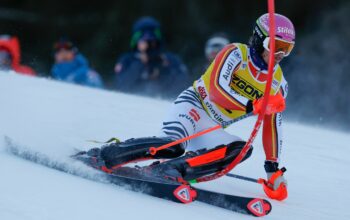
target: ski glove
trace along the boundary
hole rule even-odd
[[[281,94],[279,93],[276,95],[270,95],[268,104],[267,104],[265,113],[266,115],[270,115],[276,113],[284,111],[286,106],[285,104],[285,100]],[[247,114],[248,113],[252,111],[256,115],[260,113],[261,111],[262,106],[263,98],[260,98],[253,101],[248,101],[246,109]]]

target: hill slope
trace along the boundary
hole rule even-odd
[[[74,148],[85,149],[95,146],[85,140],[105,140],[114,136],[124,139],[134,137],[157,135],[163,116],[169,107],[169,102],[70,85],[45,79],[27,77],[0,72],[0,219],[36,219],[87,219],[127,218],[132,219],[182,219],[186,218],[197,219],[223,219],[242,218],[242,215],[197,203],[187,205],[177,204],[133,192],[111,185],[94,182],[46,168],[20,159],[6,152],[5,136],[10,137],[15,143],[35,151],[41,152],[55,159],[64,161],[72,153]],[[350,152],[348,145],[350,138],[348,134],[319,129],[287,122],[284,129],[285,141],[282,162],[288,169],[286,176],[289,182],[289,198],[283,203],[273,201],[273,210],[267,219],[350,219],[350,215],[347,211],[347,203],[350,192],[348,171],[350,162],[349,156]],[[197,185],[200,187],[222,192],[250,196],[265,197],[260,185],[224,177],[216,181]],[[255,148],[253,156],[246,162],[235,169],[235,173],[255,177],[265,177],[263,166],[264,158],[260,135],[254,144]],[[249,134],[255,119],[249,119],[226,130],[246,138]]]

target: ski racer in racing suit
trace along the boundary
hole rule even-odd
[[[190,87],[181,93],[174,102],[171,110],[163,123],[162,133],[163,137],[137,138],[103,146],[99,156],[104,160],[107,170],[115,169],[128,162],[149,159],[170,159],[165,162],[152,165],[152,169],[162,174],[175,178],[179,181],[188,181],[220,171],[233,161],[242,149],[246,142],[239,137],[228,133],[222,128],[183,143],[158,151],[154,156],[149,153],[149,147],[157,147],[188,136],[220,124],[224,127],[230,126],[230,120],[251,112],[258,114],[260,110],[267,79],[267,66],[269,54],[269,29],[268,14],[263,14],[256,22],[249,45],[238,43],[232,43],[223,48],[203,75]],[[268,178],[280,169],[278,167],[282,145],[282,112],[286,106],[284,100],[287,95],[287,84],[279,63],[283,58],[289,55],[294,46],[295,34],[292,22],[286,17],[275,13],[276,25],[276,36],[275,65],[273,71],[273,78],[270,97],[263,123],[263,144],[266,157],[265,168]],[[273,183],[273,189],[277,189],[282,183],[287,184],[283,174]],[[247,159],[252,154],[252,146],[243,160]]]

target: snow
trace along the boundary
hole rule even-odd
[[[0,219],[22,220],[61,219],[156,219],[248,219],[253,218],[196,202],[187,205],[179,204],[128,191],[120,187],[104,183],[92,181],[47,168],[21,159],[7,152],[6,136],[19,145],[44,154],[59,161],[70,162],[67,158],[76,149],[87,149],[99,145],[87,141],[96,140],[104,141],[112,137],[123,139],[134,137],[157,135],[164,115],[170,106],[170,102],[106,91],[62,83],[48,79],[28,77],[0,71]],[[348,198],[350,194],[349,180],[350,156],[350,134],[312,127],[287,121],[284,128],[284,145],[282,163],[288,170],[285,175],[288,180],[289,198],[283,202],[271,201],[274,209],[266,219],[296,219],[301,220],[312,219],[350,219],[350,215],[347,211]],[[260,185],[226,177],[211,182],[196,185],[199,187],[227,193],[250,196],[266,197]],[[265,176],[263,165],[264,157],[260,135],[255,140],[253,156],[235,169],[234,173],[257,178]],[[238,123],[226,131],[248,138],[255,119],[251,118]],[[79,164],[73,164],[85,172],[95,172]]]

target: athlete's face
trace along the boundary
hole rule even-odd
[[[55,62],[58,63],[70,62],[71,61],[74,59],[75,55],[74,51],[65,49],[61,49],[55,53]]]
[[[284,57],[284,53],[276,53],[274,56],[275,60],[274,65],[275,65],[279,64]],[[268,52],[265,48],[262,55],[262,57],[267,65],[269,62],[269,53],[270,55],[269,50]]]

